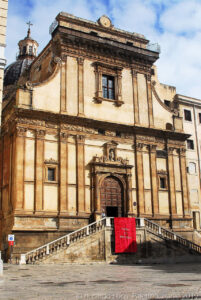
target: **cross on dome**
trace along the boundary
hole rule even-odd
[[[30,37],[30,27],[34,25],[29,21],[30,22],[25,23],[29,26],[28,27],[27,37]]]

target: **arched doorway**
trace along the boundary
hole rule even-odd
[[[117,178],[110,176],[104,179],[101,185],[100,191],[100,195],[101,211],[104,211],[108,217],[120,217],[124,215],[123,202],[123,188],[121,183]]]

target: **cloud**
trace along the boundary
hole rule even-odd
[[[59,12],[63,11],[74,14],[76,16],[95,21],[103,14],[107,14],[111,18],[114,25],[122,29],[143,34],[152,42],[158,42],[161,47],[160,59],[157,61],[159,80],[164,83],[176,86],[177,92],[194,97],[201,98],[201,87],[200,83],[201,63],[200,57],[201,49],[201,4],[200,0],[170,0],[166,1],[162,0],[101,0],[97,1],[91,0],[9,0],[9,10],[7,34],[7,46],[6,53],[9,64],[15,60],[15,55],[17,51],[17,44],[19,40],[25,37],[27,29],[26,23],[29,19],[34,25],[32,28],[32,37],[36,39],[40,45],[39,52],[46,45],[51,37],[49,34],[49,27]]]

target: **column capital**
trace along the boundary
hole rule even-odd
[[[169,146],[168,145],[167,150],[168,155],[172,155],[174,150],[174,147]]]
[[[36,129],[36,133],[35,131],[36,135],[36,138],[40,138],[41,139],[45,137],[46,131],[41,129]]]
[[[60,141],[62,142],[66,142],[68,138],[68,133],[64,132],[60,132]]]
[[[83,144],[85,140],[85,136],[83,135],[76,135],[77,144],[78,143]]]
[[[146,146],[142,143],[138,142],[136,144],[136,150],[138,151],[142,151],[144,146]]]
[[[151,74],[146,74],[147,81],[150,83],[151,83]]]
[[[153,144],[150,144],[148,145],[150,152],[155,153],[156,153],[156,151],[157,145]]]
[[[178,151],[181,157],[182,156],[186,156],[186,148],[182,147],[183,148],[179,148]]]
[[[16,135],[21,137],[25,137],[27,129],[23,127],[17,126],[16,127]]]
[[[84,58],[82,57],[77,57],[77,61],[79,65],[83,65],[84,63]]]
[[[138,73],[136,69],[132,68],[131,69],[131,73],[133,77],[137,77],[137,73]]]

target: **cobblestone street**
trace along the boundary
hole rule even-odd
[[[88,265],[74,265],[70,264],[62,265],[25,265],[21,266],[4,264],[4,275],[0,282],[0,299],[68,299],[126,299],[201,299],[201,278],[200,276],[201,264],[192,264],[158,265],[147,266],[135,265],[131,266],[121,265],[94,264]]]

